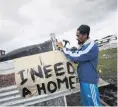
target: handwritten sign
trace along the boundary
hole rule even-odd
[[[21,58],[15,59],[15,78],[17,86],[22,97],[26,98],[29,97],[37,95],[48,94],[69,89],[72,89],[76,87],[76,74],[73,66],[71,62],[69,62],[69,61],[62,52],[58,51],[51,51],[49,52],[43,53],[35,55],[25,57]]]

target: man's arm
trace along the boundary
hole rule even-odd
[[[79,62],[88,61],[94,59],[97,55],[98,57],[99,50],[98,52],[98,48],[99,47],[95,46],[94,42],[91,42],[89,46],[84,50],[82,50],[84,51],[80,50],[73,52],[68,49],[64,48],[63,51],[67,58],[68,58],[74,62]]]

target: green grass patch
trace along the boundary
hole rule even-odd
[[[98,70],[100,70],[104,73],[105,72],[117,72],[117,49],[115,48],[116,49],[111,49],[100,51],[99,55],[99,59]]]

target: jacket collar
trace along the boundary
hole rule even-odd
[[[82,46],[84,46],[91,42],[91,41],[90,37]]]
[[[86,45],[91,42],[91,41],[90,37],[83,45],[79,45],[79,48],[77,49],[81,49]]]

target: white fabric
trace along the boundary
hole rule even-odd
[[[71,51],[67,51],[66,48],[63,49],[64,53],[69,55],[73,57],[79,57],[79,56],[87,53],[92,49],[94,45],[94,41],[90,43],[90,44],[85,50],[81,51],[80,51],[73,53]],[[86,43],[87,43],[87,42],[86,41]]]

